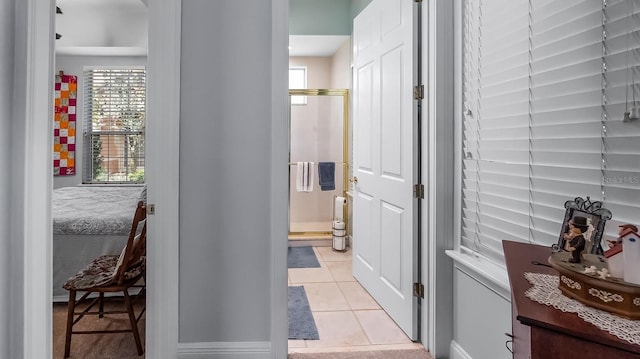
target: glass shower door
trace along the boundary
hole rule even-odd
[[[348,120],[348,90],[290,90],[291,103],[290,120],[289,185],[289,237],[330,237],[332,232],[332,221],[335,217],[335,197],[346,197],[348,169],[347,138]],[[333,173],[333,181],[327,181],[327,177],[331,177],[329,173]],[[323,178],[319,175],[323,171]]]

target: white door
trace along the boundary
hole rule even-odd
[[[354,19],[353,38],[354,70],[353,137],[353,274],[411,339],[417,339],[417,299],[413,295],[413,285],[416,272],[416,246],[414,209],[417,203],[413,196],[415,167],[414,160],[414,147],[413,52],[413,0],[375,0]]]

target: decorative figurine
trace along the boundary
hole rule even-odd
[[[614,240],[607,239],[607,241],[609,248],[604,254],[608,264],[609,271],[612,277],[622,279],[624,278],[625,266],[624,254],[623,253],[622,238],[625,233],[637,232],[637,227],[632,224],[623,224],[619,226],[618,237]]]
[[[565,210],[564,218],[560,229],[557,243],[552,245],[552,250],[556,252],[568,250],[568,238],[573,236],[570,231],[569,227],[569,223],[573,218],[584,217],[577,221],[585,221],[586,229],[582,231],[582,235],[585,240],[583,251],[590,254],[599,255],[603,253],[601,242],[607,220],[612,218],[611,211],[603,207],[601,201],[593,201],[588,197],[585,199],[577,197],[573,200],[564,203]]]
[[[624,276],[624,261],[621,244],[616,243],[612,245],[608,250],[604,252],[604,256],[606,259],[609,271],[612,277],[622,279]]]
[[[568,261],[572,263],[581,263],[581,253],[585,248],[586,244],[586,240],[583,234],[588,228],[587,221],[587,217],[578,216],[574,216],[569,222],[569,230],[564,234],[564,238],[567,244],[565,249],[571,253],[571,257]]]
[[[621,244],[622,240],[621,237],[623,232],[624,232],[628,229],[629,229],[635,232],[638,232],[638,227],[632,224],[621,224],[623,225],[619,225],[619,236],[615,239],[617,240],[607,240],[607,244],[609,245],[609,248],[613,248],[615,246],[619,244]]]
[[[624,273],[623,278],[625,282],[632,283],[640,286],[640,234],[632,228],[626,228],[621,233],[620,237],[622,244],[622,251],[624,263]]]

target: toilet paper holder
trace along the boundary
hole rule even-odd
[[[334,195],[333,197],[332,208],[332,221],[341,220],[345,221],[344,220],[344,207],[346,204],[346,198],[341,196]]]
[[[346,224],[344,220],[344,207],[346,204],[346,198],[341,196],[334,195],[333,198],[332,209],[333,207],[332,224],[332,249],[336,251],[343,252],[347,251],[346,232]]]

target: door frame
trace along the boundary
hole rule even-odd
[[[454,147],[454,70],[462,68],[454,60],[454,52],[461,48],[459,43],[454,43],[454,15],[460,13],[459,0],[453,1],[429,1],[422,9],[423,26],[422,30],[423,48],[423,77],[422,81],[425,86],[425,99],[421,100],[424,107],[422,133],[424,153],[422,157],[422,175],[425,181],[425,200],[421,202],[423,216],[422,227],[427,230],[422,233],[422,259],[427,258],[422,267],[422,279],[425,280],[426,309],[421,312],[422,332],[422,342],[435,358],[450,356],[454,329],[453,294],[453,261],[446,255],[445,251],[453,248],[454,230],[454,181],[454,154],[461,149]]]
[[[178,191],[160,192],[161,188],[179,188],[179,170],[168,174],[161,168],[179,168],[180,62],[181,14],[182,0],[149,1],[148,100],[148,115],[162,120],[157,127],[149,126],[147,144],[153,150],[148,152],[148,201],[156,205],[156,214],[149,219],[149,235],[156,239],[148,244],[149,251],[145,351],[149,357],[178,358],[179,330],[178,284],[179,276],[179,204]],[[52,312],[51,299],[52,227],[41,218],[51,219],[50,200],[53,180],[51,166],[53,97],[52,92],[54,69],[54,15],[52,3],[41,4],[35,0],[20,2],[29,18],[24,28],[26,44],[17,46],[18,50],[24,50],[28,60],[24,68],[28,78],[25,103],[26,117],[24,149],[38,149],[25,152],[25,183],[24,192],[15,196],[24,206],[23,217],[19,217],[24,237],[24,249],[15,251],[24,258],[18,270],[22,277],[13,287],[23,290],[12,298],[12,307],[21,308],[23,312],[12,318],[18,329],[23,329],[14,351],[24,351],[24,359],[52,358]],[[271,282],[271,357],[277,359],[287,356],[287,295],[286,240],[287,217],[281,209],[287,206],[285,189],[286,171],[273,170],[271,184]],[[272,168],[286,165],[288,149],[285,139],[288,135],[288,55],[287,50],[289,5],[288,0],[272,0],[272,48],[279,50],[271,53],[272,90]],[[45,287],[45,295],[31,295],[42,291]]]
[[[51,272],[52,260],[51,191],[53,184],[52,160],[53,156],[52,136],[54,59],[53,54],[54,14],[52,2],[28,1],[15,1],[15,11],[18,19],[15,26],[14,80],[16,92],[23,90],[24,99],[13,99],[13,129],[17,142],[12,144],[12,150],[25,161],[12,176],[11,190],[13,206],[11,236],[14,243],[11,248],[12,266],[17,272],[9,274],[21,277],[11,283],[12,292],[9,303],[12,310],[10,320],[17,331],[11,339],[10,355],[31,359],[50,358],[52,350],[52,301],[52,277]],[[19,27],[20,20],[26,21],[25,27]],[[17,81],[26,81],[24,87]]]
[[[146,354],[149,358],[170,357],[178,357],[179,329],[179,236],[179,171],[164,171],[165,168],[179,168],[180,93],[181,21],[182,0],[168,0],[164,1],[147,1],[149,25],[148,33],[147,82],[147,116],[156,120],[147,125],[146,131],[147,135],[146,144],[150,150],[146,152],[146,174],[148,202],[156,205],[155,215],[150,216],[149,236],[155,240],[147,242],[148,259],[147,274]],[[162,191],[167,188],[176,189],[173,191]]]
[[[30,0],[17,5],[16,13],[23,11],[28,21],[24,28],[15,27],[18,34],[24,29],[26,44],[17,46],[18,51],[24,50],[26,58],[25,73],[27,79],[25,109],[15,113],[25,112],[24,143],[24,191],[16,196],[16,200],[24,204],[23,213],[18,216],[23,227],[13,232],[24,236],[24,247],[15,251],[22,257],[20,293],[12,297],[12,308],[21,308],[22,312],[12,319],[22,331],[13,352],[21,351],[25,359],[52,358],[52,333],[51,276],[52,254],[51,201],[53,178],[51,163],[52,155],[52,137],[53,91],[53,79],[55,70],[54,19],[53,3]],[[154,149],[147,154],[148,173],[148,199],[159,208],[149,223],[149,233],[155,240],[148,243],[147,308],[146,355],[150,357],[170,356],[177,357],[178,332],[178,293],[175,289],[178,284],[178,190],[159,193],[158,188],[178,188],[178,171],[164,172],[162,168],[177,168],[179,161],[179,92],[181,0],[149,1],[148,97],[148,114],[163,121],[156,127],[149,127],[147,145]]]

